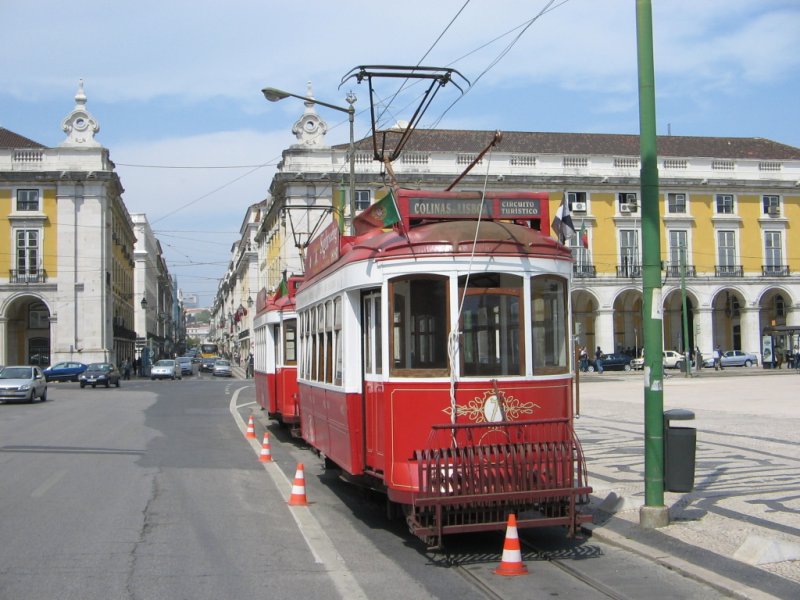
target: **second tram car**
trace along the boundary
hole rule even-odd
[[[384,492],[393,507],[401,507],[412,532],[434,547],[440,546],[444,535],[464,531],[505,530],[509,513],[516,513],[518,528],[563,524],[571,531],[591,517],[577,510],[590,493],[582,450],[573,428],[572,365],[569,310],[572,264],[570,251],[540,230],[549,227],[548,194],[515,192],[504,193],[440,192],[399,189],[354,219],[355,236],[341,236],[334,223],[309,244],[303,283],[296,292],[298,410],[302,437],[352,480]]]
[[[258,294],[254,327],[255,350],[254,355],[254,376],[256,387],[256,401],[266,411],[270,417],[289,427],[293,434],[299,433],[299,421],[297,370],[297,318],[295,310],[295,295],[298,285],[302,281],[302,277],[290,277],[286,283],[285,290],[271,297],[263,290]]]

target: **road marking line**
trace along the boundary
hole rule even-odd
[[[336,550],[334,545],[308,507],[287,507],[317,564],[323,564],[341,598],[349,599],[367,600],[368,597],[353,576],[344,559]],[[289,498],[290,480],[275,462],[261,463],[287,503]],[[234,392],[229,405],[229,409],[242,435],[246,436],[246,423],[237,409],[241,406],[252,406],[255,402],[239,405],[235,404],[239,393],[247,387],[241,387]],[[253,449],[256,455],[260,455],[261,445],[257,439],[246,439]]]
[[[39,485],[30,495],[35,498],[41,497],[66,474],[66,470],[64,469],[54,473]]]

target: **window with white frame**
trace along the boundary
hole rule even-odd
[[[780,215],[780,197],[777,195],[764,195],[762,198],[763,214],[772,215]]]
[[[19,211],[40,211],[40,197],[38,189],[17,189],[16,210]]]
[[[780,231],[764,231],[765,249],[765,265],[768,272],[782,269],[782,236]]]
[[[667,212],[670,214],[686,214],[686,194],[680,193],[667,193]]]
[[[40,231],[35,229],[19,229],[15,231],[16,243],[16,267],[18,276],[25,275],[35,276],[38,274],[40,255]]]
[[[670,267],[679,268],[682,263],[681,257],[683,256],[683,264],[685,265],[688,261],[688,232],[685,230],[671,230],[668,232],[669,238],[669,253]]]
[[[370,190],[356,190],[355,195],[355,207],[357,211],[362,211],[367,209],[370,205]]]
[[[586,192],[567,192],[567,199],[569,208],[571,212],[587,212],[587,196]]]
[[[624,229],[620,231],[620,264],[622,276],[636,276],[639,271],[639,267],[640,263],[639,259],[638,230],[632,229]]]
[[[716,194],[716,214],[734,214],[734,198],[732,194]]]
[[[622,214],[638,212],[638,197],[636,192],[619,192],[617,196],[618,206],[619,212]]]
[[[582,225],[578,234],[568,239],[568,245],[571,251],[578,272],[583,272],[587,267],[591,266],[591,258],[589,250],[588,235],[588,230]]]
[[[718,246],[719,266],[725,269],[731,269],[736,266],[736,246],[735,231],[729,230],[721,230],[717,232]]]

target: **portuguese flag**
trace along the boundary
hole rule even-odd
[[[277,300],[282,297],[288,295],[288,286],[285,275],[284,275],[279,285],[273,298],[273,300]]]
[[[353,223],[356,235],[360,235],[372,229],[379,228],[388,228],[400,221],[400,215],[396,205],[393,190],[390,189],[386,196],[381,199],[357,216]]]

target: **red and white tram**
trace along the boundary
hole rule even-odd
[[[386,493],[389,501],[402,507],[411,531],[432,545],[440,545],[444,534],[470,531],[505,530],[509,513],[516,513],[518,528],[564,524],[571,532],[590,517],[577,511],[590,493],[583,454],[573,429],[572,360],[569,310],[572,264],[570,251],[544,233],[549,227],[548,195],[539,193],[488,193],[399,190],[355,218],[355,236],[340,236],[334,223],[309,244],[303,281],[295,296],[297,320],[299,417],[302,437],[350,478]],[[393,213],[400,220],[385,228]]]
[[[297,318],[295,310],[295,295],[298,285],[302,281],[302,277],[290,277],[276,295],[268,296],[265,290],[261,290],[257,298],[254,331],[255,348],[254,355],[254,373],[257,403],[275,420],[290,427],[294,432],[298,431],[299,421],[297,370]]]

